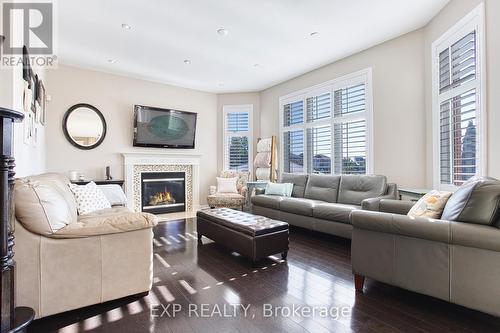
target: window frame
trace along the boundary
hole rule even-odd
[[[222,144],[223,152],[223,170],[229,170],[229,161],[227,151],[228,147],[227,142],[228,138],[233,137],[238,137],[247,136],[248,140],[248,171],[251,176],[253,172],[253,116],[254,104],[240,104],[238,105],[223,105],[223,140]],[[249,126],[248,131],[240,132],[235,132],[238,134],[233,134],[227,130],[227,115],[230,113],[249,113]]]
[[[362,119],[366,121],[366,174],[373,174],[374,167],[373,150],[374,137],[373,132],[373,103],[372,80],[372,68],[371,67],[336,78],[280,97],[279,102],[279,171],[281,175],[284,171],[284,142],[283,138],[284,132],[299,130],[303,130],[304,144],[304,160],[302,173],[307,173],[307,163],[310,157],[310,153],[307,149],[307,129],[329,125],[331,126],[331,174],[334,174],[334,168],[335,164],[334,159],[335,154],[334,141],[334,124],[338,123],[354,121]],[[350,114],[335,118],[333,109],[334,97],[334,91],[358,84],[365,84],[365,110],[362,114],[356,113]],[[330,93],[332,102],[331,117],[315,121],[307,122],[307,98],[318,96],[325,93]],[[303,101],[303,123],[288,126],[284,126],[284,118],[283,111],[286,104],[297,102],[298,101]]]
[[[447,30],[442,36],[432,43],[431,54],[432,78],[432,121],[433,135],[432,139],[433,153],[433,187],[440,190],[454,191],[458,187],[453,184],[441,184],[440,164],[440,107],[442,103],[452,98],[476,88],[477,103],[476,101],[477,137],[476,141],[478,157],[476,159],[476,175],[482,176],[487,174],[487,125],[486,102],[486,67],[484,3],[481,3],[452,27]],[[465,36],[475,30],[476,32],[476,78],[457,87],[453,87],[440,94],[440,89],[439,56],[442,51],[448,48]]]

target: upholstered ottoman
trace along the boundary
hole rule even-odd
[[[219,208],[202,210],[197,213],[197,224],[198,240],[201,241],[201,237],[205,236],[224,246],[237,252],[249,258],[255,263],[260,259],[274,254],[281,253],[282,258],[286,259],[289,241],[289,227],[288,223],[227,208]]]

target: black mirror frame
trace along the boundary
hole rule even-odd
[[[79,149],[86,150],[90,150],[95,148],[99,146],[104,140],[107,132],[107,128],[106,121],[103,115],[97,108],[92,105],[84,103],[81,103],[74,105],[68,109],[64,115],[62,123],[62,128],[65,136],[68,141],[75,147]],[[67,122],[69,117],[71,113],[77,109],[83,107],[88,108],[94,111],[99,117],[103,126],[103,132],[99,140],[94,144],[90,146],[84,146],[80,145],[73,140],[69,133],[67,129]]]

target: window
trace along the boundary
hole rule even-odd
[[[483,57],[482,42],[484,35],[483,23],[484,19],[484,7],[480,5],[446,33],[437,41],[433,43],[433,84],[434,144],[434,185],[438,188],[452,190],[475,175],[481,175],[485,173],[485,137],[484,86],[485,74]]]
[[[280,98],[280,135],[282,139],[281,144],[281,171],[295,173],[314,173],[361,174],[370,173],[372,164],[370,162],[371,148],[371,70],[368,69]]]
[[[252,154],[251,150],[252,142],[252,119],[253,105],[227,105],[223,107],[224,131],[224,136],[223,140],[224,144],[224,167],[226,170],[251,171],[252,163],[251,164]]]

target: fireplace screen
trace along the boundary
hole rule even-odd
[[[156,214],[185,211],[185,173],[181,172],[160,172],[158,173],[142,173],[141,177],[142,187],[142,211]]]

